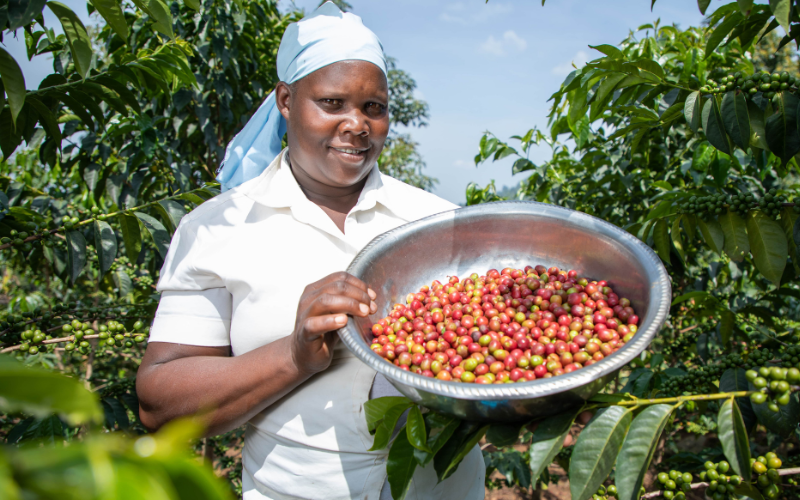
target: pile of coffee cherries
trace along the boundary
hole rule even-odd
[[[482,384],[522,382],[569,373],[596,362],[614,353],[635,335],[639,319],[628,300],[617,295],[606,281],[590,281],[573,270],[568,271],[536,265],[518,269],[488,270],[484,276],[473,274],[463,280],[451,275],[444,284],[437,280],[406,297],[406,304],[395,304],[390,314],[373,325],[372,351],[403,369],[439,380]]]

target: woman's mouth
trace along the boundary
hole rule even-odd
[[[338,153],[336,155],[345,160],[354,162],[363,161],[369,148],[364,149],[360,148],[332,147],[330,148]]]

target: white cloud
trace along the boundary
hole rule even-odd
[[[512,49],[518,52],[524,51],[527,47],[527,42],[512,30],[508,30],[503,34],[502,38],[497,39],[491,35],[480,45],[479,50],[482,53],[498,56],[503,56],[507,55],[508,51]]]
[[[489,19],[509,13],[513,10],[511,4],[495,3],[493,2],[486,5],[481,5],[471,12],[468,12],[464,3],[460,2],[456,2],[447,5],[444,10],[440,15],[440,20],[445,22],[467,26],[483,23]]]
[[[551,71],[552,74],[561,76],[565,76],[572,72],[576,68],[574,67],[580,68],[586,64],[589,60],[588,54],[581,50],[574,57],[571,62],[565,63],[554,67]]]
[[[459,159],[459,160],[454,161],[453,164],[454,167],[462,168],[466,168],[470,165],[467,161]]]

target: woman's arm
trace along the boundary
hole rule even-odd
[[[343,272],[336,273],[306,287],[298,306],[295,330],[289,336],[239,356],[230,357],[230,347],[206,347],[157,342],[149,343],[137,376],[137,391],[140,403],[140,419],[147,429],[156,429],[172,419],[206,410],[211,411],[207,435],[215,435],[239,426],[278,400],[314,374],[326,369],[330,364],[338,336],[336,330],[346,323],[348,314],[363,317],[376,312],[375,293],[357,278]]]

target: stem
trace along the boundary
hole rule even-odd
[[[64,342],[73,342],[77,341],[74,336],[63,337],[53,339],[43,340],[40,344],[34,344],[39,345],[59,343]],[[20,349],[20,345],[16,345],[0,350],[0,354],[15,351]],[[93,334],[89,335],[85,335],[81,340],[95,339],[99,338],[99,334]],[[125,332],[128,333],[130,338],[140,335],[146,336],[148,334],[141,332],[142,333],[132,332]]]
[[[206,188],[201,187],[193,190],[164,198],[139,206],[128,209],[116,211],[105,215],[106,218],[114,217],[120,215],[143,209],[148,207],[153,206],[161,201],[176,199],[183,195],[193,193]],[[67,230],[64,226],[54,229],[41,232],[43,233],[29,236],[22,241],[25,243],[41,239],[44,234],[54,234],[60,231],[66,232],[82,226],[87,225],[95,221],[96,217],[92,216],[91,218],[79,222]],[[4,250],[13,246],[13,243],[8,243],[0,245],[0,250]]]
[[[746,397],[759,391],[737,391],[733,392],[728,392],[712,394],[707,394],[673,397],[669,398],[641,399],[638,398],[627,401],[622,401],[617,403],[601,404],[594,407],[619,406],[641,406],[657,404],[672,404],[681,403],[689,401],[705,401],[725,399],[733,397]]]

